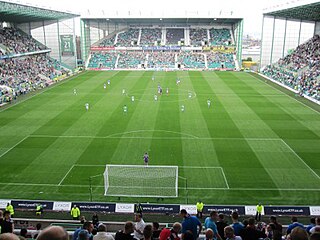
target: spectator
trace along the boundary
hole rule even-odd
[[[193,237],[194,240],[196,240],[198,237],[202,229],[202,227],[201,223],[198,219],[198,218],[187,213],[188,212],[184,209],[183,208],[180,212],[180,214],[183,218],[182,227],[182,238],[183,240],[185,236],[188,231],[189,231],[192,233]],[[198,230],[197,228],[198,226]]]
[[[99,222],[99,218],[97,214],[98,213],[94,213],[92,217],[92,222],[95,228],[98,228]]]
[[[205,239],[208,240],[214,240],[214,232],[209,228],[208,228],[205,233]]]
[[[69,240],[69,236],[65,229],[59,226],[49,226],[39,233],[37,240]]]
[[[271,229],[272,233],[272,239],[275,240],[282,240],[282,226],[281,224],[277,222],[277,218],[275,216],[271,216],[270,218],[270,222],[269,225]]]
[[[310,234],[310,229],[314,227],[316,224],[315,217],[311,217],[310,219],[310,223],[306,228],[307,233]]]
[[[223,240],[225,240],[224,232],[224,228],[229,225],[225,222],[224,218],[224,214],[222,213],[221,212],[218,216],[218,221],[216,223],[218,232],[220,236]]]
[[[217,221],[218,217],[218,213],[215,211],[211,211],[210,213],[210,217],[207,217],[205,220],[205,224],[204,222],[205,229],[210,229],[212,230],[214,234],[214,238],[217,239],[221,239],[221,237],[218,232],[217,227],[215,222]]]
[[[316,225],[309,230],[309,231],[311,234],[315,232],[320,232],[320,217],[318,217],[315,219]]]
[[[265,233],[257,229],[256,230],[255,224],[255,220],[254,218],[250,218],[248,221],[248,223],[247,227],[240,230],[240,234],[239,234],[243,240],[258,240],[260,238],[264,238],[266,237]]]
[[[98,228],[98,232],[93,238],[93,240],[114,240],[113,236],[109,234],[107,234],[107,229],[106,225],[102,224],[99,224]]]
[[[175,222],[171,230],[166,228],[163,229],[160,234],[159,239],[160,240],[180,240],[180,237],[178,235],[181,230],[182,227],[180,223],[179,222]]]
[[[316,233],[312,233],[309,238],[309,240],[320,240],[320,232],[314,232]]]
[[[159,237],[161,230],[158,228],[160,227],[158,222],[154,222],[152,223],[153,229],[153,238],[159,238]]]
[[[92,239],[92,234],[91,234],[94,227],[93,226],[92,222],[86,221],[88,222],[85,222],[81,228],[76,229],[73,235],[73,240],[77,240],[78,238],[78,234],[79,236],[80,231],[85,230],[87,231],[90,236],[90,239]]]
[[[230,226],[234,229],[234,233],[237,237],[238,236],[240,235],[240,231],[244,228],[244,225],[240,222],[239,221],[239,217],[238,212],[235,211],[234,213],[233,211],[231,215],[232,223]]]
[[[130,221],[128,222],[126,222],[125,225],[124,230],[121,230],[117,232],[115,236],[115,240],[134,240],[134,237],[130,234],[134,233],[134,224]]]
[[[234,233],[234,229],[230,226],[226,226],[224,229],[224,235],[226,239],[227,240],[241,240],[243,239],[239,236],[236,236]]]
[[[2,222],[1,229],[1,233],[13,233],[14,227],[13,220],[12,222],[11,216],[9,211],[5,211],[3,215],[4,215],[4,220]]]
[[[21,230],[20,228],[20,236],[26,238],[27,238],[27,236],[28,232],[26,228],[22,228]]]
[[[143,231],[145,227],[146,224],[145,223],[141,215],[142,214],[135,214],[135,222],[136,222],[135,226],[134,237],[138,239],[142,239],[143,237]]]
[[[2,233],[4,234],[0,234],[0,240],[20,240],[18,236],[12,233]],[[45,239],[48,240],[52,240],[50,239]]]
[[[152,226],[150,225],[146,225],[143,231],[143,239],[146,240],[151,240],[152,238],[153,233],[152,228]]]
[[[90,239],[90,235],[88,231],[83,229],[79,232],[77,239],[78,240],[88,240]]]
[[[291,219],[291,223],[292,222],[288,227],[286,232],[287,234],[287,235],[291,233],[291,232],[295,227],[299,227],[303,229],[304,229],[304,225],[298,222],[298,221],[297,217],[293,216]]]
[[[308,234],[305,229],[298,226],[298,227],[293,228],[289,235],[288,236],[288,240],[308,240]]]
[[[41,223],[37,223],[36,226],[36,230],[33,234],[32,232],[32,238],[35,239],[36,239],[41,231],[42,226]]]

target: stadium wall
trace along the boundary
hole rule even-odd
[[[320,35],[320,22],[316,22],[315,24],[315,28],[314,35],[318,35],[316,34]]]

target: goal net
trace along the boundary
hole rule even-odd
[[[104,173],[105,189],[105,196],[121,196],[144,197],[178,197],[178,166],[155,166],[133,165],[107,165]]]

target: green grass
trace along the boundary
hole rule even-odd
[[[149,152],[151,165],[179,165],[179,175],[188,180],[188,191],[185,190],[185,181],[179,180],[179,197],[162,200],[166,203],[193,203],[200,199],[207,204],[255,204],[260,201],[264,204],[301,205],[317,205],[320,201],[320,107],[312,104],[308,106],[290,94],[264,82],[259,76],[241,72],[158,72],[110,71],[108,72],[88,72],[45,91],[25,101],[8,108],[0,112],[0,198],[16,199],[77,200],[86,201],[90,200],[89,177],[104,173],[105,164],[143,164],[142,156],[145,151]],[[93,201],[138,202],[133,198],[104,197],[103,177],[92,178]],[[164,89],[169,86],[170,92],[168,96],[164,93],[156,103],[153,99],[157,87],[159,81]],[[156,198],[141,198],[141,202],[156,202]],[[112,84],[103,90],[103,84],[110,78]],[[212,101],[212,107],[208,109],[206,101],[209,97]],[[128,114],[124,114],[122,108],[125,103],[128,107]],[[183,82],[177,87],[175,81],[178,76]],[[90,103],[90,111],[86,111],[84,106],[86,102]],[[122,88],[127,90],[128,96],[122,96]],[[185,113],[180,110],[181,104],[185,105]],[[192,92],[193,96],[189,100],[187,92]],[[130,99],[132,94],[136,100],[133,104]],[[78,95],[73,95],[73,88],[77,89]],[[156,78],[155,82],[151,80],[153,74]]]

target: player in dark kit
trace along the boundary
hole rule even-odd
[[[147,152],[146,152],[143,157],[144,161],[144,163],[147,167],[148,166],[149,158],[149,156]]]

